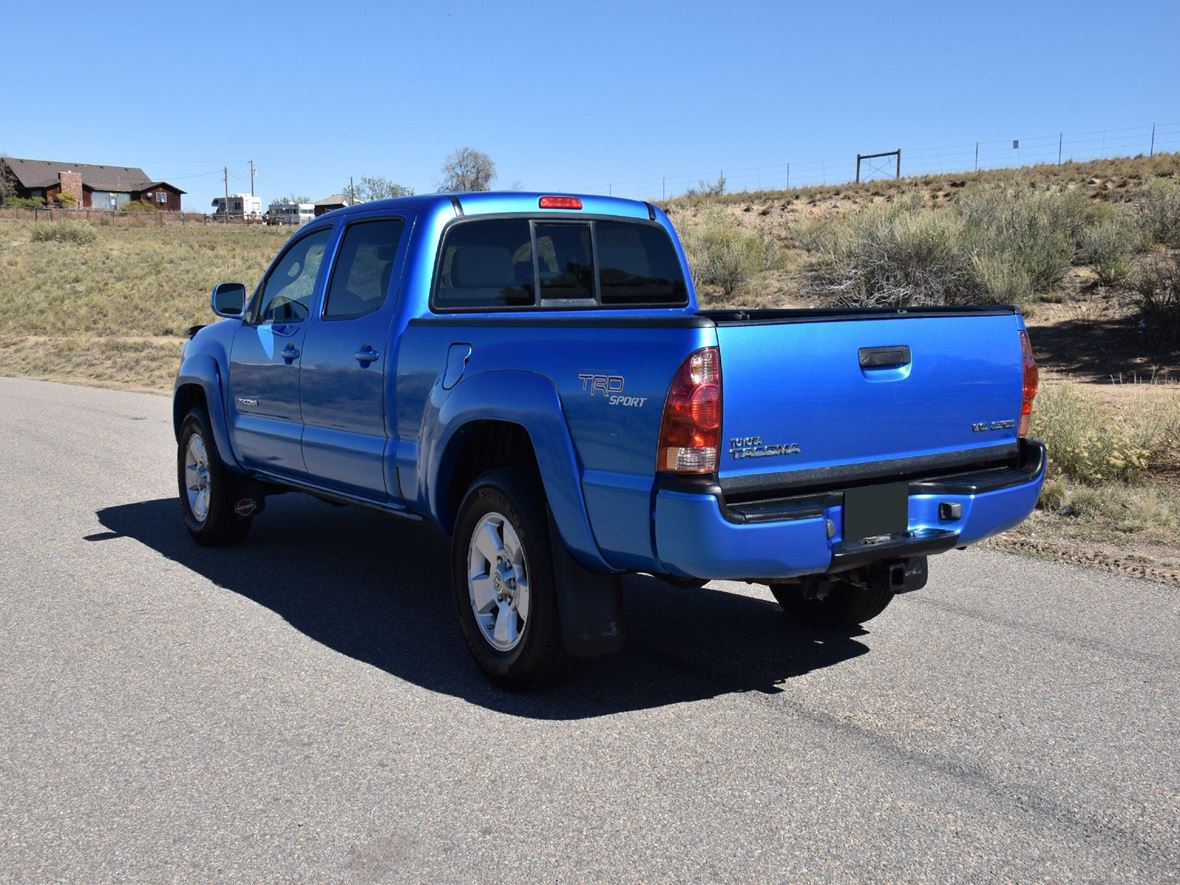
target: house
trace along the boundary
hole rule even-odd
[[[16,196],[44,200],[48,203],[71,201],[76,208],[118,209],[133,201],[143,201],[163,210],[180,211],[182,190],[167,182],[154,180],[139,168],[0,157],[0,163],[7,168],[16,183]]]
[[[315,202],[314,207],[314,213],[316,217],[339,208],[358,204],[364,201],[352,198],[342,192],[325,197]]]

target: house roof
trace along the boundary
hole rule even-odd
[[[361,202],[358,200],[351,200],[347,194],[339,193],[330,195],[315,201],[314,206],[321,206],[329,205],[333,206],[346,206]]]
[[[141,191],[167,182],[153,182],[141,168],[23,159],[3,156],[2,161],[11,169],[23,188],[45,188],[58,184],[58,173],[64,171],[81,173],[84,187],[94,190],[122,192]]]

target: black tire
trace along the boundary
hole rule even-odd
[[[476,663],[494,684],[509,691],[526,691],[558,683],[572,674],[576,661],[567,653],[563,640],[558,605],[546,500],[538,476],[528,468],[513,467],[492,470],[479,476],[461,503],[452,542],[452,586],[462,635]],[[524,623],[515,646],[505,651],[496,647],[477,621],[473,592],[469,585],[469,555],[473,555],[471,538],[482,519],[501,517],[512,526],[522,550],[528,585],[528,616],[515,623]]]
[[[785,611],[803,623],[815,626],[834,628],[855,626],[866,622],[883,612],[896,594],[886,590],[863,588],[841,581],[833,581],[827,594],[823,599],[805,598],[803,585],[799,583],[771,584],[770,590]]]
[[[196,542],[206,546],[225,546],[242,542],[252,525],[252,512],[242,516],[235,511],[235,507],[242,496],[243,480],[223,466],[205,411],[199,407],[189,411],[181,425],[177,456],[178,491],[180,508],[185,526]],[[201,519],[190,505],[186,480],[186,458],[190,441],[195,435],[199,435],[206,451],[208,500],[207,513]]]

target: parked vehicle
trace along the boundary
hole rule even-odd
[[[214,219],[241,219],[248,220],[261,219],[262,215],[261,198],[248,194],[232,194],[227,197],[217,197],[212,200],[213,215]]]
[[[268,225],[301,225],[311,221],[315,216],[314,211],[315,207],[313,203],[301,203],[284,200],[271,202],[263,218]]]
[[[1046,449],[1026,436],[1038,375],[1021,315],[1012,307],[839,310],[699,310],[681,246],[665,213],[648,203],[593,196],[483,193],[421,196],[366,204],[325,214],[292,235],[249,298],[243,283],[222,283],[212,291],[212,308],[223,320],[194,332],[184,351],[173,400],[179,494],[184,524],[199,543],[218,546],[242,540],[270,494],[292,489],[434,525],[452,537],[452,587],[464,639],[481,669],[505,688],[527,688],[560,679],[580,656],[615,651],[624,639],[619,576],[647,572],[688,588],[715,578],[766,583],[786,610],[809,623],[833,626],[861,623],[879,614],[896,595],[925,585],[928,556],[972,544],[1020,523],[1032,511],[1044,478]]]

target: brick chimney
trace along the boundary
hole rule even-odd
[[[74,201],[73,205],[78,208],[82,208],[83,204],[83,194],[82,177],[80,173],[69,171],[60,171],[58,174],[60,190],[61,194],[66,195],[67,194],[73,197]]]

